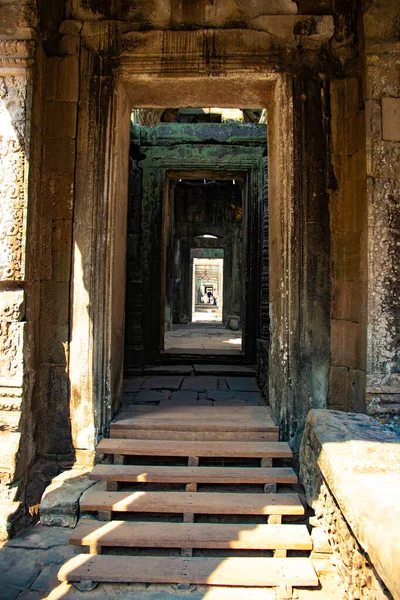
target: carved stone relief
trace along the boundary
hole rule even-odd
[[[26,215],[27,201],[25,175],[25,140],[26,118],[26,92],[27,84],[25,76],[6,75],[0,77],[0,192],[0,280],[20,280],[24,279],[25,253]]]

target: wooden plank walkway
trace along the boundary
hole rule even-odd
[[[97,513],[97,520],[81,519],[70,540],[71,544],[89,547],[90,555],[79,555],[67,562],[59,572],[59,579],[67,581],[197,584],[250,587],[284,587],[289,595],[292,586],[318,586],[318,579],[307,555],[313,546],[306,525],[283,522],[287,516],[298,518],[304,517],[304,507],[297,493],[279,490],[279,485],[297,485],[297,476],[291,467],[274,465],[276,459],[291,459],[292,453],[287,443],[279,441],[279,430],[268,407],[260,406],[196,406],[163,402],[163,405],[125,405],[111,425],[109,439],[103,439],[96,448],[99,454],[112,457],[115,464],[97,464],[89,477],[99,482],[83,494],[80,503],[81,513]],[[146,548],[163,552],[181,550],[181,556],[142,556]],[[211,557],[206,554],[217,550],[231,553],[230,557]],[[237,551],[259,552],[264,556],[238,557]],[[288,559],[286,551],[296,551],[304,556]],[[249,523],[231,522],[235,519],[248,519]],[[109,554],[116,548],[120,550],[118,555]],[[182,459],[187,459],[187,466],[182,466]],[[207,491],[202,491],[201,485],[207,485]],[[107,555],[102,555],[103,548],[107,548]],[[201,550],[201,556],[192,556]],[[168,464],[158,464],[165,459]]]

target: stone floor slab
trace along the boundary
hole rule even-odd
[[[253,392],[259,392],[259,388],[256,382],[255,378],[247,377],[226,377],[226,381],[228,385],[230,390],[236,391]]]
[[[163,389],[168,390],[175,391],[180,389],[183,378],[182,376],[153,376],[151,377],[147,377],[142,386],[140,390],[152,390]]]
[[[168,390],[141,390],[135,394],[134,398],[132,402],[134,404],[138,404],[150,402],[159,402],[167,400],[170,398],[171,392]]]
[[[211,391],[218,390],[219,381],[219,377],[211,376],[197,376],[193,377],[185,377],[180,390],[202,391],[213,390]]]
[[[57,578],[57,575],[60,568],[60,564],[55,564],[44,567],[35,580],[32,584],[30,590],[32,591],[39,592],[44,591],[49,593],[53,589],[58,586],[59,582]]]
[[[8,541],[6,545],[7,548],[41,549],[46,550],[57,546],[68,545],[71,533],[69,529],[58,527],[45,527],[37,525],[28,528],[19,533],[16,537]]]
[[[193,366],[196,373],[200,374],[217,375],[245,376],[256,375],[256,367],[239,365],[218,365],[194,364]]]
[[[123,393],[133,393],[138,391],[141,387],[147,378],[143,377],[135,377],[133,378],[128,378],[124,380],[123,385]]]
[[[15,598],[22,590],[27,590],[39,574],[41,569],[39,560],[41,553],[40,551],[29,551],[22,549],[7,548],[3,547],[0,551],[0,587],[1,593],[5,596],[0,595],[1,600],[5,600],[9,598]]]

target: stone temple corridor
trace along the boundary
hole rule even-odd
[[[160,600],[171,596],[222,600],[223,586],[233,600],[273,596],[280,599],[400,600],[400,477],[400,4],[395,0],[0,0],[0,544],[0,599],[62,597]]]

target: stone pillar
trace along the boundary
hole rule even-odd
[[[114,407],[122,382],[125,288],[127,191],[130,124],[130,105],[123,88],[114,77],[111,43],[117,43],[117,34],[112,24],[86,22],[81,32],[80,79],[80,92],[75,181],[75,197],[73,235],[73,263],[71,293],[70,379],[71,391],[70,407],[72,440],[77,461],[82,463],[92,460],[97,439],[115,411]]]
[[[27,265],[26,255],[28,192],[28,174],[30,154],[30,132],[32,85],[31,69],[34,46],[31,38],[34,32],[29,28],[35,26],[35,15],[26,8],[23,2],[16,2],[1,7],[0,40],[0,446],[1,450],[0,467],[0,539],[6,539],[12,527],[12,522],[20,506],[21,493],[27,468],[34,454],[29,430],[30,403],[32,383],[30,329],[26,321]],[[12,39],[5,39],[12,33]]]
[[[400,430],[400,269],[399,264],[400,242],[400,48],[398,40],[398,25],[400,17],[400,10],[397,0],[391,0],[383,4],[377,1],[369,3],[363,18],[366,56],[365,91],[366,96],[368,225],[369,231],[368,254],[368,332],[367,355],[367,412]]]
[[[326,188],[326,143],[323,125],[323,107],[321,99],[321,82],[308,74],[300,74],[296,79],[285,74],[277,84],[273,106],[269,113],[269,143],[270,299],[271,335],[269,365],[270,377],[270,404],[280,421],[282,439],[288,440],[297,451],[309,408],[326,408],[328,386],[329,362],[329,200]]]
[[[333,409],[365,412],[365,395],[367,299],[367,216],[366,193],[365,144],[365,114],[362,99],[361,78],[352,77],[348,79],[333,80],[330,85],[331,127],[331,162],[332,168],[330,200],[331,260],[332,297],[331,308],[331,362],[328,406]]]

